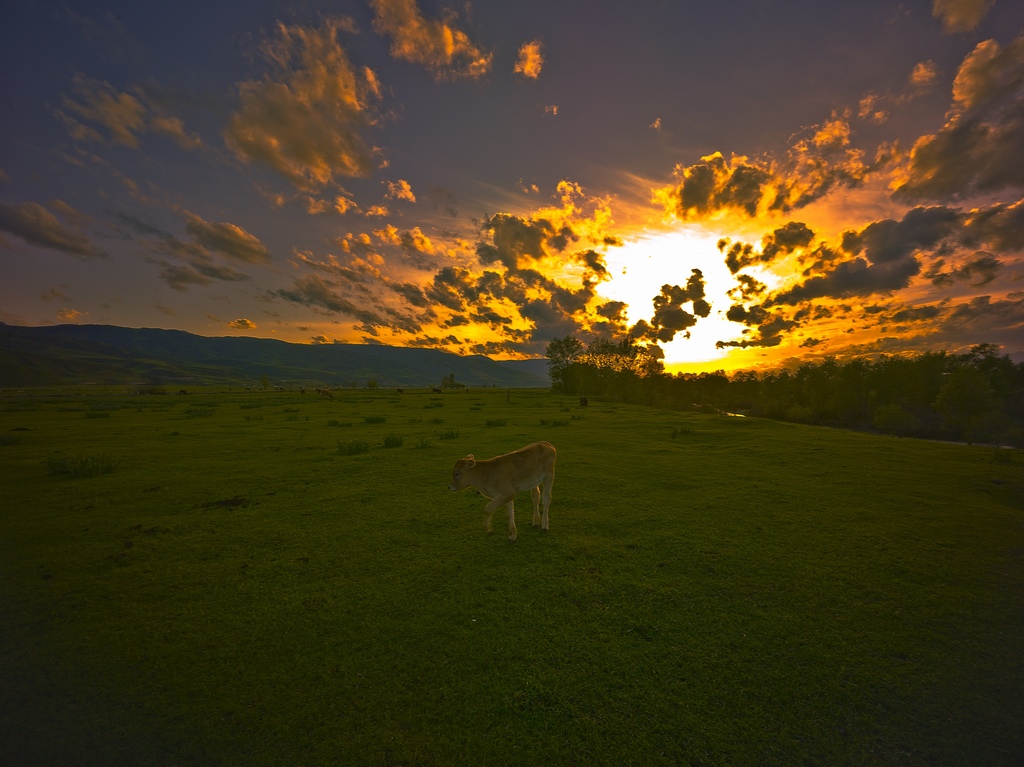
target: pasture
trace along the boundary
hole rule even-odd
[[[1016,765],[1024,751],[1024,461],[1018,452],[902,439],[720,415],[669,412],[530,391],[342,391],[330,399],[311,393],[198,390],[182,396],[83,389],[2,393],[0,405],[0,744],[11,765],[795,765]],[[454,461],[468,453],[488,457],[543,439],[559,449],[549,534],[532,527],[528,493],[517,497],[518,542],[509,544],[501,510],[492,536],[483,532],[483,497],[446,490]]]

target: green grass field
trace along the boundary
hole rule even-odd
[[[541,391],[336,392],[334,400],[296,393],[195,391],[184,397],[83,390],[6,394],[0,398],[0,745],[11,765],[1018,765],[1024,751],[1024,461],[1019,453],[870,435],[738,417],[678,413],[592,401],[590,407]],[[509,544],[502,512],[495,514],[495,535],[483,532],[483,497],[446,490],[453,463],[468,453],[489,458],[543,438],[559,449],[549,534],[533,528],[528,494],[518,499],[519,542]]]

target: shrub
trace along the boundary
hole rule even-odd
[[[456,439],[458,438],[460,434],[458,430],[450,427],[443,431],[438,433],[438,437],[443,440]]]
[[[364,422],[368,424],[381,424],[385,423],[387,419],[386,416],[369,416],[364,418]]]
[[[369,451],[369,445],[367,442],[360,440],[355,440],[345,443],[339,440],[337,444],[339,453],[347,455],[355,455]]]
[[[84,417],[88,419],[105,418],[110,418],[110,412],[103,410],[93,410],[91,411],[85,411]]]
[[[336,419],[330,419],[326,422],[328,427],[351,427],[353,423],[349,422],[341,422]]]
[[[1013,464],[1013,455],[1014,451],[1012,449],[1000,448],[996,447],[993,452],[993,462],[999,464]]]
[[[883,432],[901,435],[913,433],[920,428],[920,423],[915,416],[898,405],[891,404],[877,407],[872,416],[872,422],[876,429]]]
[[[397,448],[402,446],[404,442],[404,437],[393,433],[385,435],[383,442],[385,448]]]
[[[419,437],[416,441],[415,448],[420,449],[426,449],[434,447],[434,443],[427,438],[423,437]]]
[[[55,456],[47,460],[46,465],[49,475],[68,475],[76,478],[97,476],[101,474],[110,473],[115,468],[115,461],[108,455],[103,454],[94,456]]]
[[[185,410],[184,413],[185,417],[195,419],[193,418],[211,417],[215,411],[214,408],[193,407]]]
[[[540,419],[540,425],[545,426],[557,427],[569,425],[569,421],[561,420],[554,420]]]
[[[6,433],[0,433],[0,446],[20,444],[23,440],[21,435]]]
[[[485,426],[488,427],[502,427],[507,425],[507,419],[495,419],[486,421]]]

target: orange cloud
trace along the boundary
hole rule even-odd
[[[535,40],[521,46],[514,68],[514,72],[530,79],[537,79],[541,72],[544,64],[544,60],[541,50],[541,41]]]
[[[94,245],[81,229],[88,218],[64,203],[58,200],[49,205],[59,212],[75,226],[74,230],[61,222],[51,211],[36,203],[24,203],[14,207],[0,204],[0,229],[15,235],[30,245],[60,251],[84,259],[105,257],[106,253]]]
[[[391,53],[393,57],[425,66],[437,79],[476,78],[483,77],[490,69],[493,55],[485,52],[471,42],[466,33],[453,26],[450,17],[444,21],[426,19],[421,13],[415,0],[370,0],[375,14],[373,25],[378,34],[389,36],[392,40]]]
[[[260,51],[272,69],[263,79],[239,83],[240,109],[232,115],[223,135],[228,146],[241,160],[260,162],[274,169],[302,190],[315,191],[339,176],[366,177],[374,170],[374,153],[361,134],[374,121],[371,112],[380,91],[379,83],[371,70],[354,68],[338,41],[338,33],[347,26],[339,20],[327,20],[318,28],[278,25],[276,37],[266,42]]]
[[[988,12],[995,0],[934,0],[932,12],[934,17],[940,19],[947,34],[959,32],[968,32],[976,28]]]
[[[245,318],[239,318],[227,323],[227,327],[238,330],[253,330],[257,328],[256,324],[250,320]]]
[[[162,135],[171,138],[182,148],[193,149],[202,147],[202,141],[197,135],[188,133],[180,119],[167,114],[147,97],[143,88],[134,88],[127,92],[119,92],[108,83],[94,80],[79,74],[73,79],[74,97],[65,96],[62,101],[64,107],[82,120],[100,126],[106,130],[114,143],[134,148],[139,147],[139,135],[146,133]],[[82,142],[98,142],[104,140],[99,132],[65,113],[57,110],[56,115],[65,122],[73,139]]]
[[[388,191],[385,196],[386,199],[405,200],[411,202],[416,202],[416,198],[408,181],[402,180],[395,182],[387,182]]]

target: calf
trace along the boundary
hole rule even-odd
[[[514,496],[521,491],[530,490],[533,506],[533,525],[541,527],[544,532],[549,530],[549,512],[556,457],[556,449],[547,442],[537,442],[518,450],[490,459],[476,460],[472,454],[456,462],[449,488],[453,492],[472,486],[490,500],[485,509],[484,525],[487,532],[492,532],[492,515],[500,506],[505,506],[509,520],[509,539],[514,542],[517,537],[514,515]],[[541,500],[543,500],[543,516],[541,512]]]

